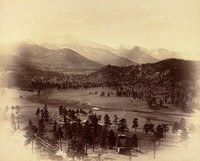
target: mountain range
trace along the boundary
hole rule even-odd
[[[123,66],[137,65],[138,64],[154,63],[164,59],[171,58],[180,58],[179,54],[180,53],[161,48],[157,49],[146,49],[142,47],[138,46],[129,49],[122,47],[119,49],[114,49],[108,46],[96,43],[91,41],[80,39],[68,34],[67,34],[56,37],[49,35],[43,35],[44,39],[40,36],[40,41],[34,38],[33,41],[27,41],[30,43],[17,43],[1,46],[0,56],[2,60],[0,64],[2,66],[8,66],[10,67],[17,64],[21,66],[30,66],[36,69],[54,71],[58,71],[77,70],[77,69],[84,70],[94,70],[106,65]],[[48,38],[48,42],[44,41]]]

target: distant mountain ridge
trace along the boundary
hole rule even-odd
[[[113,48],[106,45],[100,44],[92,41],[81,39],[78,38],[69,34],[65,34],[61,35],[55,36],[48,35],[44,35],[42,39],[42,44],[40,41],[41,46],[45,45],[43,44],[47,42],[48,42],[49,45],[47,45],[43,46],[52,49],[53,46],[54,50],[56,48],[69,48],[88,58],[90,57],[91,60],[101,63],[94,55],[99,55],[99,54],[103,49],[105,53],[106,52],[107,52],[108,58],[109,60],[110,54],[114,54],[118,56],[123,57],[129,60],[129,61],[125,60],[123,60],[124,64],[120,63],[117,62],[119,61],[113,61],[111,65],[124,65],[122,66],[130,65],[130,60],[133,64],[151,63],[170,58],[180,58],[178,59],[184,58],[180,53],[170,50],[162,48],[154,49],[147,49],[143,47],[137,46],[134,47],[130,49],[124,48],[124,47],[120,49],[113,49]],[[104,65],[108,65],[108,63],[103,62]],[[48,41],[45,40],[47,39]]]
[[[120,54],[115,51],[118,51],[106,45],[100,44],[95,42],[77,38],[74,36],[68,34],[64,34],[62,35],[54,36],[48,35],[44,36],[39,40],[43,39],[43,43],[40,43],[42,46],[45,45],[44,47],[49,47],[52,49],[53,46],[59,48],[69,48],[77,52],[83,56],[89,59],[97,62],[104,65],[109,65],[107,64],[121,66],[134,65],[143,63],[156,62],[157,60],[150,55],[148,55],[149,53],[141,51],[135,50],[137,51],[132,51],[130,52],[134,54],[134,57],[132,54],[128,54],[129,50],[127,49],[123,51],[126,51],[125,54]],[[49,40],[48,41],[49,45],[45,44],[44,45],[45,39],[45,38]]]
[[[162,60],[172,58],[181,58],[180,53],[170,50],[168,50],[163,48],[159,48],[157,49],[150,49],[149,51],[151,56],[152,56],[160,60]]]
[[[139,46],[129,49],[126,48],[114,49],[106,45],[95,43],[95,42],[77,38],[73,36],[68,34],[56,36],[46,35],[41,35],[40,41],[37,41],[37,39],[29,40],[28,43],[17,43],[9,45],[1,46],[0,55],[5,55],[0,57],[6,61],[0,63],[0,65],[5,65],[5,62],[10,65],[14,65],[11,63],[13,59],[20,64],[26,64],[32,67],[42,68],[44,70],[57,70],[63,71],[69,69],[98,69],[103,66],[107,65],[122,66],[127,66],[140,64],[153,63],[166,59],[171,58],[181,58],[180,53],[176,52],[166,49],[161,48],[157,49],[147,49]],[[26,54],[20,50],[19,53],[19,46],[27,50]],[[8,54],[13,55],[8,57]],[[77,59],[77,61],[74,60]]]
[[[118,56],[119,55],[125,57],[133,61],[134,61],[139,64],[152,63],[159,61],[159,60],[152,56],[151,57],[151,53],[148,50],[138,46],[133,47],[135,48],[130,49],[122,48],[116,52]]]
[[[73,50],[77,52],[81,55],[91,60],[99,63],[105,65],[114,65],[121,66],[134,65],[138,64],[133,61],[127,58],[120,56],[117,55],[106,49],[102,48],[98,48],[86,46],[84,46],[77,44],[62,44],[64,45],[59,45],[60,48],[64,48],[66,47]]]
[[[66,48],[57,50],[53,50],[42,47],[38,45],[34,45],[22,43],[17,52],[14,57],[9,54],[1,56],[8,60],[6,64],[2,64],[2,65],[6,66],[18,65],[18,69],[22,63],[30,67],[34,67],[36,69],[46,71],[52,71],[63,72],[68,70],[69,69],[73,70],[74,69],[93,70],[102,67],[102,65],[96,62],[90,60],[82,56],[76,52],[70,49]],[[8,57],[12,57],[12,59],[10,58]]]

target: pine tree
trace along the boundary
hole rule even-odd
[[[116,130],[122,133],[128,132],[128,130],[129,130],[127,125],[126,120],[124,117],[123,119],[119,120],[118,129]]]
[[[84,142],[82,138],[80,138],[77,143],[76,146],[77,144],[76,151],[75,155],[76,153],[76,155],[79,159],[80,161],[80,157],[81,158],[85,156],[85,146]]]
[[[82,135],[82,132],[83,128],[81,124],[81,120],[79,119],[77,119],[76,122],[75,122],[73,127],[75,128],[75,133],[74,134],[78,140]]]
[[[69,121],[66,121],[64,125],[63,126],[63,138],[66,140],[68,140],[72,138],[71,125]]]
[[[172,133],[176,133],[177,135],[177,131],[180,129],[180,125],[179,122],[174,122],[172,129]]]
[[[139,125],[138,122],[138,118],[134,118],[132,128],[136,129],[135,130],[135,134],[136,132],[136,131]]]
[[[113,130],[110,130],[108,137],[108,144],[110,149],[113,149],[114,145],[115,147],[116,142],[116,138],[114,134]]]
[[[28,125],[23,129],[26,131],[25,138],[26,138],[25,145],[27,145],[31,143],[31,141],[33,141],[35,137],[36,136],[34,136],[37,131],[38,130],[36,126],[34,125],[33,124],[31,120],[30,119]]]
[[[146,121],[146,122],[143,127],[143,131],[144,130],[147,135],[149,132],[154,133],[154,124],[152,124],[150,119],[148,117]]]
[[[86,121],[85,125],[83,129],[83,140],[84,138],[85,146],[86,150],[85,151],[87,156],[87,154],[88,144],[92,144],[93,140],[94,139],[92,134],[91,125],[90,126],[89,121]]]
[[[37,136],[42,138],[44,136],[45,128],[44,122],[43,119],[39,119],[38,123],[38,127]]]
[[[165,124],[160,125],[162,126],[163,132],[165,139],[166,142],[167,132],[169,131],[169,127]]]
[[[26,138],[25,142],[25,146],[31,143],[32,145],[32,156],[33,154],[33,148],[35,137],[35,135],[37,131],[38,130],[36,126],[34,125],[33,124],[31,120],[30,119],[28,125],[24,128],[26,131],[25,138]]]
[[[44,122],[44,120],[43,119],[39,119],[38,124],[37,130],[38,129],[36,133],[37,137],[39,137],[41,139],[39,139],[37,138],[36,143],[36,151],[37,149],[40,153],[41,151],[43,146],[41,142],[41,140],[39,140],[44,138],[45,127]]]
[[[132,138],[132,146],[134,147],[138,147],[138,139],[136,134],[134,134],[134,136]]]
[[[90,126],[91,134],[90,138],[91,136],[91,138],[93,149],[94,152],[95,139],[96,140],[98,136],[98,128],[99,128],[97,115],[96,114],[92,114],[89,118],[90,125],[91,127]]]
[[[155,132],[154,131],[155,139],[158,140],[159,140],[159,146],[161,142],[161,139],[165,136],[163,135],[164,131],[162,125],[158,125]]]
[[[57,139],[59,140],[60,148],[62,151],[62,144],[63,132],[59,124],[58,127],[58,128],[56,132]]]
[[[113,120],[115,127],[115,131],[118,124],[118,121],[119,119],[117,115],[114,115],[114,122]]]
[[[107,130],[109,129],[107,128],[109,128],[111,124],[110,119],[107,113],[104,118],[104,124]]]
[[[100,145],[101,147],[106,149],[107,145],[107,131],[105,126],[103,126],[101,130],[100,137]]]
[[[35,114],[39,119],[40,112],[40,108],[38,108]]]
[[[56,133],[57,129],[57,123],[58,122],[54,121],[53,130],[52,128],[53,133]]]

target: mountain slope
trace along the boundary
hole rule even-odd
[[[67,48],[58,50],[53,50],[42,47],[38,45],[33,45],[26,44],[22,45],[17,55],[17,57],[22,61],[27,63],[25,64],[28,64],[36,66],[39,70],[56,71],[65,71],[69,69],[96,69],[102,66],[102,65],[92,61],[82,56],[76,52],[72,50]]]
[[[83,56],[91,60],[99,63],[105,65],[112,65],[123,66],[132,65],[136,65],[136,63],[126,58],[119,56],[115,54],[114,54],[106,49],[101,48],[97,48],[86,46],[82,46],[78,44],[63,44],[65,45],[60,45],[61,48],[66,47],[71,49],[79,53]]]
[[[125,57],[139,64],[149,63],[153,63],[158,61],[158,59],[154,58],[149,51],[141,47],[137,46],[133,48],[129,50],[129,49],[122,48],[115,53],[121,56]]]
[[[179,92],[190,94],[191,95],[187,97],[191,97],[194,93],[193,93],[196,87],[196,82],[198,82],[200,78],[199,79],[200,66],[200,62],[180,60],[181,59],[169,59],[161,61],[156,63],[152,63],[134,66],[123,67],[111,66],[106,66],[92,74],[90,76],[89,80],[94,81],[101,82],[105,86],[109,86],[118,89],[125,88],[123,89],[136,90],[143,91],[144,90],[151,93],[151,94],[156,93],[164,93],[171,96],[175,94],[175,95],[179,95]]]
[[[38,38],[34,38],[38,44],[39,41],[40,45],[49,49],[53,49],[55,50],[64,48],[68,48],[73,50],[77,52],[83,56],[91,60],[99,63],[105,65],[111,64],[112,65],[124,66],[131,65],[135,65],[136,63],[127,58],[122,57],[124,56],[119,56],[113,53],[114,49],[108,46],[102,44],[96,43],[92,41],[76,38],[76,37],[69,34],[64,34],[56,36],[52,36],[52,35],[47,34],[45,35],[40,35],[40,37]],[[47,42],[49,43],[44,43]]]
[[[200,70],[200,62],[196,61],[189,61],[178,59],[168,59],[154,63],[150,63],[134,66],[123,67],[113,66],[108,66],[104,67],[94,73],[95,74],[90,75],[105,81],[115,81],[116,78],[118,82],[129,84],[129,85],[134,84],[135,81],[139,83],[143,83],[147,80],[147,83],[154,83],[150,80],[154,80],[157,82],[165,79],[168,81],[174,81],[172,80],[176,81],[170,83],[176,83],[185,80],[190,80],[198,78],[197,72]],[[162,85],[164,84],[159,84]]]
[[[181,57],[180,53],[173,51],[162,48],[157,48],[159,49],[150,49],[149,51],[150,55],[160,60],[162,60],[172,58],[181,58]]]
[[[82,46],[86,46],[90,47],[106,49],[110,51],[115,50],[110,47],[106,45],[100,44],[89,40],[83,39],[78,38],[72,35],[65,33],[66,34],[62,34],[54,36],[49,34],[36,35],[36,36],[31,38],[32,41],[33,39],[36,43],[41,44],[48,42],[49,44],[53,44],[59,47],[61,45],[69,44],[72,45],[77,45],[75,44]],[[67,47],[66,45],[65,47]]]

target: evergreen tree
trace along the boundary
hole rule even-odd
[[[59,139],[60,148],[62,151],[62,144],[63,132],[59,124],[58,127],[56,134],[58,141]]]
[[[56,133],[57,129],[57,122],[55,120],[53,126],[52,132],[53,130],[53,133]]]
[[[138,118],[134,118],[132,128],[136,129],[135,130],[135,134],[136,132],[136,131],[139,125],[138,122]]]
[[[91,139],[93,148],[93,152],[94,150],[95,142],[98,136],[98,129],[99,131],[98,127],[99,128],[97,115],[95,114],[93,114],[89,116],[90,127],[91,133],[91,137],[90,135]]]
[[[63,137],[65,140],[73,138],[72,137],[72,133],[70,121],[66,121],[64,125],[63,126]]]
[[[108,144],[110,149],[113,149],[114,145],[115,147],[116,142],[116,138],[114,134],[113,130],[110,130],[108,137]]]
[[[43,119],[39,119],[38,123],[38,127],[37,136],[41,138],[44,136],[45,128],[44,122]]]
[[[119,119],[117,115],[114,115],[114,122],[113,120],[115,127],[115,131],[118,124],[118,121]]]
[[[36,150],[40,152],[41,152],[43,145],[41,141],[41,139],[44,139],[45,128],[44,121],[43,119],[39,119],[38,124],[37,130],[38,129],[36,133],[37,137],[36,142]]]
[[[176,132],[180,129],[180,125],[179,122],[174,122],[174,123],[172,127],[172,133],[178,133]]]
[[[100,134],[100,145],[101,147],[106,149],[107,145],[107,130],[105,126],[103,126]]]
[[[43,111],[43,117],[44,121],[48,122],[46,121],[48,121],[50,117],[49,114],[48,109],[47,109]]]
[[[111,124],[110,119],[107,113],[104,118],[104,124],[107,130],[109,129],[107,128],[109,128]]]
[[[162,124],[161,126],[163,130],[163,133],[166,141],[167,133],[168,131],[169,133],[169,128],[166,124]]]
[[[74,134],[78,140],[82,135],[82,132],[83,128],[81,124],[81,120],[79,119],[77,119],[73,126],[75,129],[75,133]]]
[[[32,156],[33,154],[33,150],[34,146],[33,148],[34,145],[35,135],[37,131],[38,130],[36,126],[34,125],[33,124],[31,120],[30,119],[28,125],[24,128],[26,131],[25,138],[26,138],[25,142],[25,146],[31,143],[32,145]]]
[[[162,125],[158,125],[155,132],[154,131],[155,139],[158,140],[159,140],[159,146],[161,142],[161,140],[164,136],[163,133],[164,131]]]
[[[37,131],[38,130],[36,126],[34,125],[33,124],[31,120],[30,119],[28,125],[23,129],[26,131],[25,138],[26,138],[25,145],[27,145],[31,143],[31,141],[32,143],[35,138],[35,135]]]
[[[103,91],[102,91],[100,96],[105,96],[105,92]]]
[[[154,133],[154,124],[152,124],[150,119],[148,117],[146,121],[146,122],[143,127],[143,131],[144,130],[147,135],[149,132]]]
[[[127,125],[126,120],[124,117],[123,119],[119,120],[118,129],[116,130],[122,133],[128,132],[128,130],[129,130]]]
[[[82,138],[80,138],[77,143],[76,146],[77,144],[76,151],[75,155],[76,153],[76,155],[79,159],[79,161],[81,157],[82,158],[86,155],[85,150],[85,146],[84,142]]]
[[[138,147],[138,139],[136,134],[134,134],[134,136],[132,138],[132,146],[134,147]]]
[[[63,113],[63,106],[59,106],[59,115],[62,115]]]
[[[38,108],[35,114],[39,119],[40,113],[40,108]]]
[[[87,154],[88,144],[92,144],[93,140],[94,139],[92,134],[91,125],[90,126],[89,121],[86,121],[85,125],[83,129],[83,137],[85,144],[86,152],[86,156]]]

